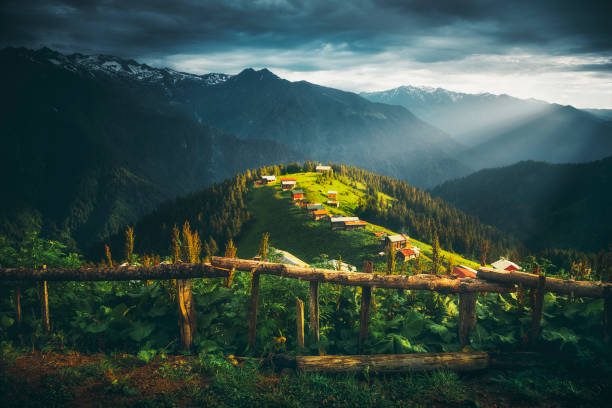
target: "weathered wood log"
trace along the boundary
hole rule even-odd
[[[361,289],[361,297],[360,320],[359,339],[358,346],[359,352],[362,352],[365,342],[366,342],[369,330],[369,323],[370,311],[372,292],[372,287],[368,286],[363,286]],[[373,261],[364,261],[364,273],[373,273]]]
[[[305,345],[304,342],[304,302],[300,299],[296,297],[296,317],[297,339],[297,346],[299,349],[303,349]]]
[[[229,272],[204,263],[200,264],[179,263],[147,266],[139,266],[88,268],[83,267],[70,269],[56,268],[50,268],[45,270],[18,268],[0,268],[0,281],[113,281],[136,280],[160,280],[179,279],[200,278],[227,277]]]
[[[295,357],[295,364],[297,371],[337,373],[344,372],[362,372],[367,369],[375,373],[383,373],[417,371],[431,371],[439,369],[449,369],[457,371],[467,371],[482,370],[489,367],[489,356],[487,352],[459,353],[426,353],[383,355],[324,356],[301,356]]]
[[[41,281],[40,284],[40,293],[41,315],[41,322],[44,333],[50,333],[51,330],[50,325],[49,304],[48,301],[48,292],[47,281]]]
[[[482,291],[502,293],[507,293],[516,291],[514,285],[494,283],[479,279],[466,278],[452,279],[431,275],[386,275],[339,271],[304,267],[231,258],[213,257],[211,261],[213,266],[229,269],[234,267],[238,270],[249,270],[257,266],[259,273],[274,275],[308,281],[317,281],[352,286],[375,286],[379,288],[398,288],[422,290],[432,290],[447,293],[482,292]]]
[[[469,335],[476,325],[476,307],[477,293],[464,293],[459,295],[459,314],[458,335],[461,346],[466,346],[468,343]]]
[[[194,335],[196,331],[196,319],[191,288],[191,280],[187,279],[179,279],[176,281],[179,322],[179,326],[181,346],[184,350],[190,350],[192,345]]]
[[[608,283],[569,280],[552,278],[547,278],[546,281],[545,291],[563,294],[573,294],[576,296],[598,298],[603,297],[604,289],[612,285]],[[481,267],[478,272],[477,278],[492,281],[510,284],[521,284],[527,288],[536,288],[538,285],[538,275],[516,271],[507,271],[490,268]]]
[[[319,321],[319,283],[316,281],[310,281],[309,302],[309,321],[312,338],[314,342],[320,342]]]
[[[249,310],[248,333],[248,344],[251,348],[255,346],[256,338],[257,313],[260,282],[260,275],[254,269],[252,273],[251,286],[250,308]]]
[[[543,307],[543,301],[545,293],[546,279],[545,275],[539,273],[538,278],[538,284],[537,288],[531,290],[535,290],[532,304],[532,324],[530,332],[530,342],[533,347],[536,343],[540,334],[540,327],[542,315]]]

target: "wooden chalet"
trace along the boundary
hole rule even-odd
[[[327,210],[323,209],[321,210],[316,210],[312,212],[313,218],[316,221],[327,218],[329,214]]]
[[[291,192],[292,196],[292,200],[295,202],[303,200],[305,198],[304,195],[304,191],[299,189],[295,190],[294,190]]]
[[[327,201],[326,203],[328,206],[332,206],[338,208],[339,206],[339,201]]]
[[[281,187],[283,191],[292,190],[296,187],[298,181],[294,178],[284,178],[282,179],[281,180]]]
[[[456,265],[453,269],[452,274],[457,277],[460,278],[468,277],[469,278],[476,278],[477,276],[477,271],[469,267],[462,265]]]
[[[306,208],[309,214],[313,214],[314,211],[323,210],[326,208],[320,203],[314,203],[316,204],[307,205]]]
[[[316,167],[316,172],[321,173],[323,173],[328,172],[332,170],[331,166],[323,165],[319,165],[317,166]]]
[[[344,230],[346,231],[360,229],[365,229],[367,225],[367,222],[362,220],[357,220],[359,221],[348,221],[344,222]]]
[[[260,177],[263,184],[271,184],[276,182],[276,176],[272,175],[264,175]]]
[[[352,222],[359,221],[359,217],[349,217],[342,216],[338,217],[331,217],[330,220],[330,225],[332,230],[345,229],[345,223],[348,222]]]
[[[408,248],[404,248],[396,251],[396,258],[405,262],[409,260],[414,259],[420,256],[420,251],[418,247],[412,247]]]
[[[509,271],[520,271],[521,267],[515,263],[508,260],[502,257],[497,261],[491,264],[492,268],[499,269]]]
[[[390,244],[393,250],[399,250],[407,247],[408,243],[408,238],[406,235],[402,234],[396,234],[398,235],[393,235],[385,237],[383,242],[383,246],[386,248]]]
[[[337,198],[338,192],[336,191],[328,191],[327,194],[328,199],[331,200],[336,200]]]

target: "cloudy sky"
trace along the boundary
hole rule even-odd
[[[568,0],[455,0],[250,0],[139,0],[78,1],[74,0],[4,0],[0,6],[0,45],[36,47],[46,46],[65,52],[100,53],[128,57],[157,66],[166,66],[192,73],[222,72],[235,74],[246,67],[267,68],[290,80],[304,80],[352,91],[384,90],[402,85],[426,85],[473,93],[483,92],[504,93],[523,98],[534,98],[581,107],[612,108],[612,1]]]

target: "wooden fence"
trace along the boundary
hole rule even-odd
[[[255,345],[259,296],[260,275],[267,274],[310,282],[308,312],[311,337],[315,342],[319,340],[319,284],[326,283],[353,286],[362,287],[359,341],[361,351],[368,335],[371,294],[373,288],[423,290],[459,294],[459,313],[458,336],[462,345],[467,344],[468,338],[476,323],[476,298],[478,292],[509,293],[528,288],[534,291],[534,302],[532,306],[532,323],[530,331],[530,340],[535,341],[539,335],[544,293],[551,292],[581,297],[604,298],[603,332],[605,340],[609,342],[612,319],[612,285],[607,283],[556,279],[522,272],[510,272],[480,267],[477,278],[455,278],[427,274],[415,275],[390,275],[373,273],[373,264],[367,260],[364,265],[364,272],[351,272],[295,266],[234,258],[213,257],[210,263],[189,264],[183,263],[149,266],[132,266],[109,268],[40,269],[6,268],[0,269],[0,281],[41,281],[41,312],[44,320],[49,321],[46,281],[110,281],[133,280],[158,280],[177,279],[181,293],[177,296],[181,342],[184,349],[189,349],[195,328],[191,287],[188,280],[194,278],[210,278],[223,277],[226,285],[230,287],[235,271],[247,271],[251,273],[251,293],[248,328],[248,341],[251,346]],[[304,303],[297,298],[297,331],[298,347],[304,347]],[[16,296],[16,312],[20,311],[19,296]],[[475,361],[481,358],[476,355]]]

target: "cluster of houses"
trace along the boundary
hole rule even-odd
[[[508,271],[520,271],[521,267],[515,263],[506,259],[502,257],[497,261],[492,263],[491,265],[494,269],[498,269]],[[453,267],[453,275],[460,277],[466,277],[475,278],[477,275],[477,271],[467,266],[462,265],[458,265]]]
[[[420,256],[420,249],[412,244],[405,234],[387,235],[383,233],[374,233],[378,236],[382,236],[381,242],[381,246],[383,250],[390,247],[392,250],[396,251],[396,259],[400,260],[404,262],[414,259]],[[380,253],[384,255],[384,251]]]

